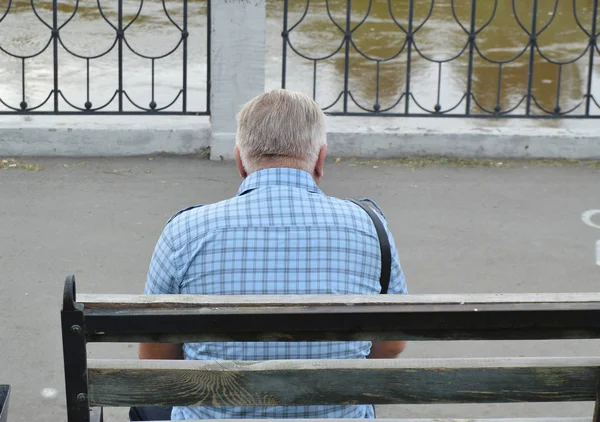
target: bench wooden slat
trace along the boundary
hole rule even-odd
[[[377,418],[377,422],[592,422],[592,417],[565,417],[563,418],[504,418],[486,419],[442,418],[398,419],[383,419]],[[254,422],[331,422],[333,419],[253,419]],[[247,422],[249,419],[217,419],[212,422]],[[343,422],[356,422],[356,419],[336,419],[336,421]],[[190,422],[203,422],[198,420],[199,421],[187,421]],[[165,422],[169,421],[161,421]]]
[[[592,417],[565,417],[563,418],[502,418],[486,419],[442,418],[398,419],[383,419],[377,418],[377,422],[592,422]],[[333,419],[253,419],[253,422],[331,422]],[[249,419],[217,419],[212,422],[247,422]],[[336,421],[343,422],[356,422],[356,419],[336,419]],[[196,421],[187,421],[190,422],[203,422],[198,420]],[[169,421],[161,421],[165,422]]]
[[[501,358],[489,359],[309,360],[250,362],[218,361],[182,361],[90,360],[88,368],[90,404],[101,406],[228,405],[261,406],[327,404],[415,404],[591,401],[595,399],[596,387],[600,374],[600,358]]]
[[[478,304],[577,303],[600,303],[600,293],[529,293],[525,294],[453,294],[431,295],[149,295],[103,294],[81,294],[77,296],[77,301],[84,304],[86,308],[95,309],[145,307],[212,307],[283,307],[291,305],[301,306],[358,305],[366,304],[389,305],[400,304],[404,305],[413,304],[461,304],[467,306]]]
[[[87,340],[93,342],[157,342],[236,341],[385,340],[467,340],[600,338],[600,301],[590,301],[598,295],[570,294],[567,301],[557,301],[555,295],[548,295],[545,302],[534,302],[543,299],[544,295],[531,295],[531,299],[519,298],[511,295],[496,303],[492,300],[498,295],[406,296],[364,295],[278,296],[248,296],[244,297],[180,295],[163,296],[85,297],[83,311],[85,315]]]

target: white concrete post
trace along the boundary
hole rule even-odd
[[[265,51],[265,40],[266,0],[211,0],[211,125],[212,129],[211,152],[211,160],[228,160],[234,158],[233,150],[235,143],[236,122],[235,117],[243,104],[264,91],[265,67],[264,59]]]

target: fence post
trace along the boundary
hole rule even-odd
[[[264,59],[265,49],[266,0],[211,0],[211,93],[210,97],[211,107],[211,125],[212,131],[211,160],[233,160],[236,128],[236,114],[244,103],[264,91],[265,67]]]

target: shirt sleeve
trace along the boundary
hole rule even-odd
[[[171,238],[171,233],[168,223],[156,244],[149,267],[144,294],[180,294],[180,278],[178,268],[176,261],[176,253]]]

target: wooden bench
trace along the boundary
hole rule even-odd
[[[600,374],[600,357],[574,358],[397,359],[391,360],[282,360],[258,362],[95,360],[87,359],[86,342],[154,342],[302,340],[499,340],[583,339],[600,338],[600,294],[458,295],[416,296],[375,295],[363,296],[344,295],[300,296],[82,295],[76,299],[75,280],[71,275],[65,283],[62,319],[68,422],[97,421],[102,419],[101,406],[239,405],[248,406],[330,404],[426,404],[596,401]],[[598,403],[594,415],[587,418],[543,418],[536,421],[599,422]],[[529,419],[510,419],[514,422]]]
[[[8,415],[8,405],[10,393],[10,385],[0,385],[0,422],[7,422],[8,418],[7,413]]]

